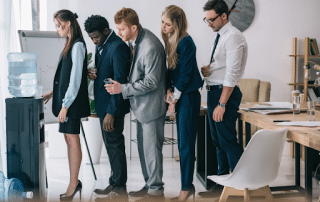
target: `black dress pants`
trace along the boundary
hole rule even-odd
[[[118,191],[126,191],[127,173],[127,164],[126,160],[125,147],[123,131],[124,127],[124,117],[118,118],[120,117],[114,117],[114,131],[108,132],[103,129],[103,119],[100,118],[100,123],[104,142],[108,155],[111,168],[111,175],[109,179],[109,184],[113,186],[113,191],[117,192]]]
[[[229,170],[233,171],[241,156],[243,152],[243,148],[237,143],[236,127],[237,111],[239,110],[239,106],[241,102],[242,94],[239,88],[235,86],[231,95],[226,105],[225,114],[224,112],[223,121],[219,122],[215,122],[212,117],[214,109],[218,105],[219,101],[222,91],[223,87],[218,86],[214,86],[207,94],[208,115],[211,133],[212,139],[217,151],[218,169],[218,175],[229,174]]]

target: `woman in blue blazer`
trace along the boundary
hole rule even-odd
[[[162,23],[161,28],[167,56],[168,71],[167,86],[167,95],[166,100],[169,104],[169,111],[172,113],[176,113],[176,117],[178,144],[180,156],[181,184],[181,190],[179,196],[171,199],[173,201],[186,201],[192,194],[195,198],[195,189],[192,183],[193,181],[195,154],[195,143],[200,110],[201,97],[198,89],[202,87],[203,83],[197,66],[196,55],[196,48],[192,39],[187,32],[187,20],[184,11],[180,8],[174,5],[166,7],[162,14]]]

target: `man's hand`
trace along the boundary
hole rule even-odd
[[[64,123],[65,122],[68,109],[69,108],[62,107],[59,113],[58,118],[59,122]]]
[[[97,77],[96,73],[93,73],[93,70],[97,71],[97,69],[88,69],[88,76],[90,80],[95,80]]]
[[[214,109],[212,117],[214,121],[218,122],[223,121],[223,117],[225,112],[225,108],[223,108],[218,105],[218,107],[217,105],[215,109]]]
[[[204,77],[208,77],[210,74],[210,68],[209,70],[210,63],[209,65],[201,67],[201,72]]]
[[[53,91],[51,91],[41,97],[45,98],[44,99],[45,104],[51,99],[53,95]]]
[[[104,120],[103,121],[103,129],[108,132],[112,132],[114,129],[114,116],[110,114],[107,113],[105,116]]]
[[[104,85],[106,89],[111,95],[114,94],[120,94],[121,92],[121,87],[120,83],[111,79],[112,84],[106,84]]]

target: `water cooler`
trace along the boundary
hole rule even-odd
[[[25,191],[32,191],[34,194],[34,199],[41,201],[46,198],[46,178],[45,155],[44,113],[43,98],[36,98],[32,97],[28,98],[17,97],[15,98],[9,98],[5,100],[6,104],[6,123],[7,145],[7,164],[8,178],[17,178],[22,181]]]

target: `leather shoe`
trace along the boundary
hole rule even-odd
[[[211,198],[215,197],[220,196],[223,190],[224,186],[217,184],[215,184],[210,190],[203,192],[199,192],[198,195],[204,198]]]
[[[136,202],[164,202],[165,200],[164,194],[163,193],[160,195],[152,195],[147,193],[144,197],[140,199],[135,201]]]
[[[95,201],[98,202],[106,202],[110,201],[115,202],[128,202],[129,200],[128,201],[128,196],[126,192],[124,193],[120,193],[122,194],[112,191],[111,191],[107,197],[101,198],[96,198]]]
[[[148,190],[148,188],[144,187],[140,190],[138,191],[133,191],[129,192],[129,196],[136,197],[143,197],[147,194]]]
[[[104,189],[96,189],[93,191],[97,194],[102,195],[107,195],[112,191],[113,185],[110,185],[108,186]]]

